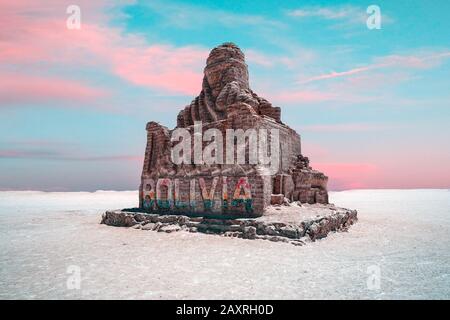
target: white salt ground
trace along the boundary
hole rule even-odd
[[[169,234],[100,225],[101,213],[107,209],[136,206],[137,191],[119,192],[99,191],[91,193],[0,192],[0,299],[108,299],[310,299],[450,299],[450,190],[355,190],[331,193],[331,201],[337,205],[358,210],[359,221],[348,232],[332,234],[325,239],[299,247],[289,244],[255,240],[246,240],[183,232]],[[81,277],[80,289],[68,289],[67,280],[75,274],[67,272],[79,268]]]

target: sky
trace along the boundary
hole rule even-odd
[[[146,140],[145,124],[155,120],[173,129],[177,113],[201,91],[202,72],[209,50],[224,42],[234,42],[244,51],[250,74],[250,85],[256,93],[282,108],[282,121],[296,130],[302,137],[302,153],[310,158],[312,166],[328,174],[330,190],[365,188],[450,188],[450,18],[450,1],[391,0],[351,1],[244,1],[166,1],[4,0],[0,5],[0,190],[90,191],[99,190],[136,190],[139,185]],[[366,10],[369,5],[378,5],[381,13],[381,29],[369,29],[365,23],[369,15]],[[68,5],[78,5],[81,13],[80,29],[67,28]]]

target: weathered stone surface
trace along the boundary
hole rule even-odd
[[[252,226],[248,226],[250,227],[244,227],[243,236],[243,238],[248,239],[255,239],[256,237],[256,228]]]
[[[297,229],[297,227],[290,225],[288,226],[287,226],[280,228],[280,231],[281,235],[282,235],[289,238],[299,238],[299,233]]]
[[[144,225],[140,228],[143,230],[153,230],[155,227],[155,223],[148,223]]]
[[[288,208],[280,207],[281,211],[277,217],[278,221],[273,221],[274,216],[265,216],[254,219],[215,219],[205,217],[201,218],[176,215],[160,215],[126,211],[108,211],[103,214],[101,223],[107,225],[129,227],[135,229],[150,230],[169,233],[178,231],[197,232],[249,239],[260,239],[278,242],[287,242],[297,245],[303,245],[307,240],[312,241],[326,237],[331,232],[346,231],[350,225],[357,221],[357,211],[340,208],[331,205],[320,205],[316,204],[307,209],[292,205]],[[303,213],[315,210],[321,213],[313,217],[307,218],[303,217]]]
[[[161,227],[158,231],[160,232],[164,232],[168,233],[180,231],[182,229],[179,225],[175,224],[170,224],[172,225],[166,225]]]
[[[213,49],[208,57],[206,66],[204,70],[204,75],[201,92],[195,99],[178,114],[177,121],[177,127],[187,127],[193,125],[195,121],[201,121],[205,123],[219,121],[227,118],[227,107],[237,103],[245,103],[255,110],[255,114],[264,115],[273,118],[276,122],[281,122],[279,108],[274,107],[266,100],[259,97],[250,89],[248,69],[243,52],[235,45],[231,43],[225,43]]]
[[[284,194],[272,194],[271,197],[271,205],[279,205],[283,204],[284,200]]]

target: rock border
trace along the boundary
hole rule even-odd
[[[162,215],[147,213],[118,210],[106,211],[102,216],[101,224],[120,227],[131,227],[135,229],[150,230],[169,233],[178,231],[199,232],[209,234],[218,234],[223,236],[243,238],[244,239],[260,239],[278,242],[287,242],[296,245],[302,245],[309,241],[314,241],[325,237],[331,232],[340,232],[345,231],[358,220],[356,210],[352,210],[339,208],[341,210],[334,210],[329,213],[304,220],[297,224],[281,222],[269,222],[256,219],[245,218],[235,219],[217,219],[202,217],[191,217],[183,215]]]

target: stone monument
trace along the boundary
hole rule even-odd
[[[212,50],[206,62],[201,92],[192,102],[181,110],[177,117],[177,126],[171,130],[155,122],[149,122],[146,127],[147,141],[139,191],[139,207],[119,210],[107,211],[102,218],[102,224],[163,232],[181,231],[213,233],[250,239],[260,239],[289,242],[297,245],[326,236],[331,231],[347,230],[357,219],[357,211],[337,207],[328,203],[327,176],[311,168],[308,158],[302,154],[300,134],[282,122],[280,109],[252,91],[249,84],[249,75],[243,52],[234,43],[225,43]]]
[[[199,164],[191,163],[176,164],[171,161],[171,150],[174,146],[174,142],[171,138],[173,131],[155,122],[148,122],[147,127],[147,143],[140,187],[140,207],[145,210],[155,212],[169,211],[180,213],[250,217],[263,215],[266,208],[272,204],[280,204],[286,201],[299,201],[303,203],[328,203],[327,184],[328,178],[322,173],[311,168],[307,157],[302,156],[300,135],[281,121],[281,110],[252,91],[249,84],[249,75],[243,52],[233,43],[225,43],[212,50],[207,60],[200,94],[187,106],[179,112],[177,119],[177,128],[184,128],[193,134],[196,128],[200,134],[211,128],[219,129],[225,138],[229,129],[240,130],[277,129],[279,137],[278,156],[278,168],[269,175],[264,172],[264,163],[246,163],[242,164],[230,163]],[[251,146],[247,140],[244,150],[240,149],[248,158]],[[203,150],[207,144],[202,140]]]

